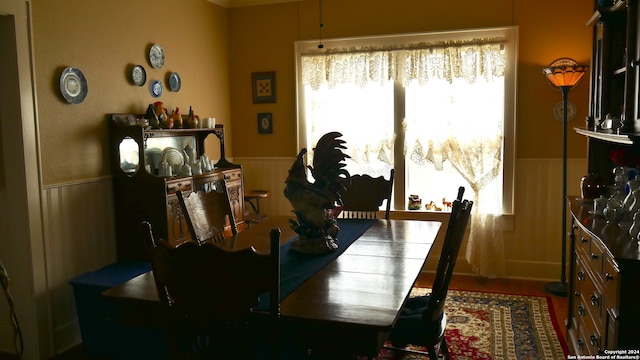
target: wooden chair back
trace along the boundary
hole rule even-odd
[[[393,329],[388,339],[392,344],[391,348],[400,351],[416,352],[425,355],[422,351],[418,351],[404,347],[408,344],[423,346],[428,349],[428,355],[431,360],[439,359],[438,353],[442,352],[444,359],[450,359],[446,340],[444,336],[447,320],[444,308],[450,282],[459,252],[469,221],[473,202],[468,200],[462,200],[464,188],[460,186],[456,200],[454,200],[434,281],[430,295],[410,298],[406,301]]]
[[[444,312],[444,306],[450,282],[459,252],[468,224],[473,202],[468,200],[462,200],[462,195],[465,189],[461,187],[459,191],[457,199],[453,202],[450,216],[436,273],[428,306],[422,317],[427,321],[435,321],[441,318]]]
[[[270,254],[257,253],[253,247],[233,251],[211,242],[198,243],[193,241],[184,242],[174,247],[163,239],[155,241],[150,223],[143,222],[141,228],[146,241],[157,291],[167,313],[167,332],[170,348],[170,359],[179,358],[253,359],[256,353],[269,354],[273,359],[277,354],[278,330],[280,287],[280,229],[274,227],[270,233]],[[254,311],[262,294],[269,294],[268,308],[262,311]]]
[[[179,189],[176,193],[192,239],[200,243],[206,241],[218,242],[226,237],[238,234],[233,213],[225,184],[220,191],[198,191],[192,192],[185,196]]]
[[[377,218],[377,213],[382,205],[383,201],[386,200],[385,219],[389,219],[395,169],[391,169],[390,176],[388,180],[382,176],[374,178],[366,174],[360,174],[352,175],[349,181],[344,182],[345,189],[342,194],[342,211],[340,215],[341,218]]]

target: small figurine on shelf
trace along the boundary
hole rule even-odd
[[[179,107],[175,107],[177,108],[172,112],[171,118],[173,119],[174,123],[174,128],[181,129],[183,126],[183,122],[182,117],[180,113]]]
[[[149,124],[152,129],[159,129],[160,127],[160,123],[158,118],[155,113],[155,111],[154,104],[149,104],[148,108],[144,117],[148,120]]]
[[[185,128],[198,128],[198,118],[194,113],[191,106],[190,105],[189,114],[185,124],[184,125]]]
[[[163,104],[164,103],[159,101],[154,103],[154,111],[157,118],[159,122],[160,127],[167,129],[170,128],[169,116],[168,116],[166,108],[164,108]]]

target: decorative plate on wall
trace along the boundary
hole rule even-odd
[[[155,80],[151,82],[150,89],[151,93],[153,96],[154,97],[160,97],[162,93],[162,84],[160,81],[156,80]]]
[[[138,86],[143,86],[146,82],[146,72],[143,66],[139,65],[135,65],[132,70],[131,77],[134,84]]]
[[[169,75],[168,81],[169,83],[169,87],[171,91],[177,92],[180,90],[181,86],[181,79],[178,73],[174,72]]]
[[[60,89],[63,97],[71,104],[79,104],[86,98],[88,91],[87,82],[81,70],[69,66],[68,68],[64,69],[60,77]]]
[[[156,69],[160,69],[164,65],[165,57],[164,52],[161,46],[157,44],[153,44],[150,49],[149,52],[149,61],[151,66]]]

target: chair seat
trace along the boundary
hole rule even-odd
[[[437,320],[432,323],[427,322],[423,320],[423,315],[429,304],[429,294],[408,299],[405,304],[388,338],[394,347],[400,348],[404,347],[408,344],[423,346],[434,345],[428,343],[428,339],[438,339],[443,335],[446,325],[446,315],[444,312]]]

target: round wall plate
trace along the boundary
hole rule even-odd
[[[160,69],[164,65],[165,59],[164,51],[163,50],[161,46],[157,44],[153,44],[150,49],[149,52],[149,62],[152,67],[156,69]]]
[[[161,96],[163,88],[162,89],[162,84],[160,81],[156,80],[155,80],[151,82],[150,86],[150,90],[153,97],[157,97],[156,98]]]
[[[62,96],[71,104],[80,104],[85,98],[87,96],[88,90],[87,82],[83,74],[78,68],[69,67],[64,69],[60,77],[60,88]]]
[[[559,101],[554,105],[553,110],[553,115],[556,120],[562,122],[563,120],[563,101]],[[576,106],[572,103],[568,101],[567,104],[567,121],[570,121],[575,117],[577,110]]]
[[[131,74],[131,78],[133,83],[138,86],[143,86],[146,82],[146,72],[143,66],[139,65],[135,65],[132,70]]]
[[[174,92],[178,92],[180,90],[181,86],[181,79],[178,73],[174,72],[168,76],[169,89]]]

